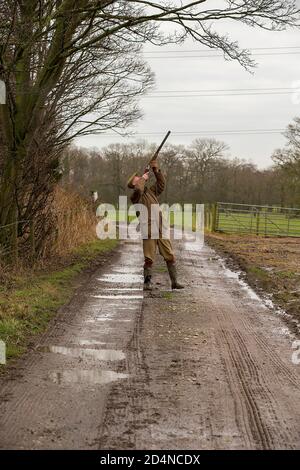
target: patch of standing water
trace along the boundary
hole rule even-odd
[[[117,309],[115,310],[125,310],[123,309],[130,310],[136,310],[136,306],[132,306],[132,304],[131,302],[131,306],[125,306],[121,304],[124,304],[120,302],[118,303],[109,303],[109,307],[111,308],[113,307]],[[94,306],[97,307],[98,307],[98,305]]]
[[[292,339],[294,339],[295,336],[290,332],[289,328],[285,327],[280,327],[282,328],[277,328],[276,331],[277,332],[282,335],[288,337]]]
[[[123,273],[113,274],[109,273],[111,274],[104,274],[102,278],[97,278],[97,280],[102,282],[117,283],[139,283],[143,281],[143,277],[142,275],[134,274],[127,274]]]
[[[104,385],[121,379],[125,379],[129,377],[128,374],[118,373],[113,371],[107,370],[98,371],[84,370],[80,370],[76,370],[54,371],[49,374],[49,378],[55,383],[60,384],[72,384],[76,383],[88,385]]]
[[[131,322],[134,320],[130,319],[118,319],[112,318],[100,317],[96,317],[96,318],[90,321],[90,322],[94,323],[95,322],[104,322],[108,321],[119,322]]]
[[[203,243],[196,241],[192,242],[184,242],[184,247],[186,251],[193,251],[197,252],[201,250],[203,247]]]
[[[126,288],[104,288],[101,290],[106,291],[124,291],[128,292],[135,291],[143,291],[143,288],[142,287],[138,288],[138,287],[136,288],[128,287]]]
[[[79,345],[86,346],[84,345],[90,346],[88,345],[92,346],[93,345],[95,346],[102,345],[100,346],[104,345],[108,344],[104,342],[100,342],[96,340],[79,340],[78,343]]]
[[[255,300],[261,302],[262,302],[263,306],[266,307],[263,303],[262,300],[250,286],[242,279],[240,277],[241,272],[239,271],[235,272],[231,270],[225,266],[222,260],[219,261],[221,261],[222,269],[222,273],[224,273],[227,278],[233,279],[237,281],[244,291],[246,291],[248,295],[251,300]]]
[[[113,295],[94,295],[91,297],[102,299],[121,299],[132,300],[141,299],[144,297],[141,295],[127,295],[119,294],[121,295],[115,294]]]
[[[218,257],[218,259],[222,267],[222,273],[228,278],[236,280],[242,288],[246,292],[250,299],[259,302],[260,306],[266,309],[272,310],[274,312],[278,315],[294,323],[298,332],[300,333],[300,323],[296,320],[289,314],[279,307],[275,306],[271,298],[270,294],[266,294],[264,298],[260,296],[240,277],[241,271],[236,272],[231,270],[225,266],[223,259]],[[294,337],[294,335],[290,332],[288,328],[284,327],[279,329],[280,334],[283,334],[290,337]]]
[[[102,349],[101,350],[95,349],[70,348],[58,346],[50,346],[49,351],[53,353],[60,354],[72,357],[85,358],[93,358],[97,360],[108,361],[119,361],[125,359],[125,354],[121,351],[118,350]]]
[[[126,266],[122,267],[116,267],[112,269],[114,271],[112,272],[118,273],[127,274],[130,269],[130,274],[139,274],[141,272],[140,268],[136,267],[137,268],[127,267],[129,266]]]

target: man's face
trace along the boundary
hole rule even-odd
[[[133,186],[135,186],[139,181],[141,177],[137,176],[135,176],[132,182]]]
[[[148,173],[145,173],[142,177],[138,176],[135,176],[132,183],[134,187],[141,179],[144,179],[146,182],[149,178],[149,177]]]

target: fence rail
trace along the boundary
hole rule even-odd
[[[239,204],[217,202],[211,216],[214,220],[210,223],[213,231],[229,233],[247,233],[256,235],[271,236],[296,237],[300,237],[300,209],[280,207]]]

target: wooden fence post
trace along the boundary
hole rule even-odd
[[[260,219],[260,212],[261,211],[257,210],[256,219],[256,235],[259,235],[259,231]]]
[[[212,206],[212,232],[215,232],[217,228],[217,213],[218,209],[217,207],[217,203],[214,203]]]

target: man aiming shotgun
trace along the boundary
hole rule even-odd
[[[131,199],[133,204],[141,204],[147,209],[148,219],[146,223],[148,229],[147,237],[143,238],[144,266],[144,290],[152,290],[152,286],[151,282],[152,276],[152,268],[155,258],[157,247],[166,262],[172,285],[172,289],[182,289],[183,287],[177,280],[177,274],[175,262],[175,258],[172,246],[171,241],[162,237],[162,215],[159,211],[159,238],[151,238],[151,232],[152,218],[151,207],[154,203],[157,208],[159,204],[158,197],[163,191],[165,186],[165,178],[158,166],[157,158],[160,151],[170,134],[169,131],[147,166],[142,177],[135,173],[130,177],[127,184],[129,188],[134,190]],[[149,170],[152,169],[156,179],[156,183],[149,188],[145,185],[149,178]]]

